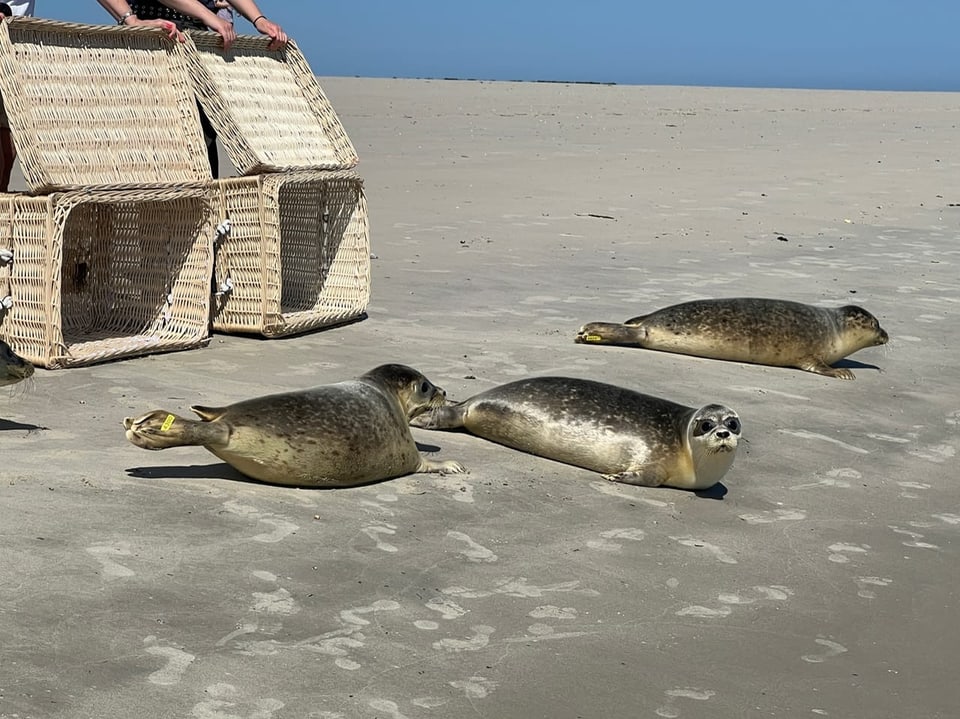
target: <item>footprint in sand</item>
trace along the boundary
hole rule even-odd
[[[114,545],[100,544],[86,548],[86,552],[96,558],[100,563],[103,576],[108,579],[115,579],[136,576],[134,571],[116,561],[111,557],[127,557],[133,554],[128,543],[120,542]]]
[[[698,549],[702,549],[713,555],[719,562],[727,564],[737,564],[737,560],[729,556],[724,550],[717,546],[696,538],[688,537],[679,537],[671,536],[670,538],[683,546]]]
[[[238,689],[233,685],[225,683],[219,683],[206,687],[205,692],[209,698],[195,705],[190,714],[195,719],[272,719],[273,715],[285,706],[283,702],[270,698],[257,699],[252,701],[245,701],[240,698]]]
[[[482,699],[487,697],[496,687],[498,683],[481,676],[473,676],[466,679],[448,682],[449,686],[462,691],[467,699]]]
[[[158,646],[156,637],[152,635],[144,639],[145,650],[150,654],[166,658],[166,663],[164,667],[152,673],[147,677],[148,681],[156,685],[169,686],[179,684],[183,675],[191,663],[195,660],[195,656],[177,648],[168,646]]]
[[[656,710],[656,715],[665,719],[676,719],[681,716],[681,712],[676,706],[676,700],[681,698],[699,701],[707,701],[717,694],[714,690],[686,687],[684,688],[677,688],[664,692],[667,698],[666,703]]]
[[[385,524],[367,526],[362,529],[363,533],[375,542],[376,548],[382,551],[390,553],[395,553],[399,550],[395,545],[385,542],[380,539],[380,535],[396,535],[396,526],[384,523]]]
[[[796,509],[776,509],[771,511],[767,510],[759,512],[749,513],[738,515],[739,519],[751,525],[764,524],[769,524],[781,521],[797,521],[806,519],[807,515],[804,510]]]
[[[885,587],[892,584],[892,579],[879,577],[874,577],[862,576],[856,578],[856,582],[859,587],[858,596],[867,599],[872,599],[876,598],[876,593],[868,587]]]
[[[819,654],[808,654],[801,657],[802,660],[809,663],[821,663],[827,660],[847,652],[849,650],[839,643],[820,637],[814,641],[826,649]]]
[[[492,627],[484,625],[477,625],[470,628],[474,633],[471,637],[464,639],[445,638],[433,643],[433,648],[437,650],[443,650],[456,653],[467,651],[477,651],[482,649],[489,645],[490,637],[496,630]]]
[[[617,484],[607,481],[595,481],[590,483],[590,487],[599,493],[624,499],[634,502],[641,502],[648,505],[659,508],[667,508],[673,506],[671,502],[667,502],[637,495]]]
[[[936,549],[941,549],[938,545],[922,541],[925,535],[920,533],[890,525],[889,528],[896,533],[908,537],[910,541],[906,541],[902,542],[903,546],[913,548]]]
[[[621,529],[613,529],[601,532],[599,540],[588,540],[585,545],[592,549],[611,552],[618,552],[623,548],[623,544],[610,540],[617,539],[623,539],[633,541],[640,541],[644,539],[645,535],[644,530],[637,528],[625,528]]]
[[[262,512],[257,508],[249,505],[245,505],[235,500],[230,500],[223,503],[224,511],[237,516],[253,519],[272,527],[272,531],[266,532],[253,536],[250,540],[265,543],[275,543],[281,541],[298,530],[299,526],[281,517]]]
[[[847,554],[865,554],[871,549],[870,545],[862,544],[838,543],[829,546],[828,549],[831,553],[828,557],[829,561],[842,564],[847,563],[851,561]]]
[[[461,550],[460,554],[470,561],[480,563],[492,563],[498,561],[498,557],[495,553],[479,544],[466,534],[458,531],[448,531],[446,536],[464,543],[467,545],[466,549]]]
[[[368,706],[377,712],[383,714],[385,719],[408,719],[408,717],[400,712],[399,707],[395,702],[389,700],[379,699],[375,699],[368,702]]]

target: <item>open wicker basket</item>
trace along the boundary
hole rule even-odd
[[[224,332],[261,334],[268,337],[289,335],[358,319],[364,315],[370,296],[370,253],[368,220],[361,178],[352,170],[278,173],[215,181],[219,220],[228,220],[215,245],[215,295],[213,299],[213,330]]]
[[[228,52],[223,51],[216,33],[190,32],[193,50],[188,53],[189,66],[197,97],[215,129],[232,163],[242,175],[297,170],[332,170],[353,168],[358,162],[357,154],[332,106],[295,43],[291,41],[283,50],[268,50],[269,37],[239,36]]]
[[[0,23],[0,88],[26,182],[34,193],[85,188],[129,188],[205,182],[212,179],[183,45],[166,40],[161,30],[77,24],[29,18],[16,18]]]
[[[90,364],[111,359],[199,347],[209,341],[210,287],[212,272],[212,242],[215,232],[209,189],[158,189],[55,193],[47,196],[0,194],[0,260],[0,298],[5,301],[0,313],[0,335],[17,353],[34,364],[52,369]]]

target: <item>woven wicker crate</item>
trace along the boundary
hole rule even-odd
[[[299,333],[360,318],[364,313],[370,297],[370,253],[368,219],[361,178],[353,171],[331,171],[270,174],[214,181],[219,201],[218,218],[229,220],[229,229],[215,242],[215,273],[212,326],[215,331],[258,334],[274,337]]]
[[[227,52],[221,48],[219,36],[213,33],[188,33],[194,50],[188,53],[190,72],[198,98],[234,166],[242,175],[295,170],[332,170],[353,168],[358,162],[357,154],[333,108],[295,43],[291,42],[282,50],[268,50],[269,37],[240,36]]]
[[[209,341],[210,285],[212,270],[212,240],[216,232],[209,188],[205,189],[130,190],[57,193],[44,196],[0,194],[0,259],[12,256],[0,273],[0,295],[9,307],[0,310],[0,335],[16,352],[32,363],[50,368],[80,366],[118,358],[199,347]]]
[[[92,187],[132,188],[209,182],[211,175],[193,89],[187,69],[187,50],[182,44],[169,42],[159,29],[127,28],[76,24],[30,18],[17,18],[0,23],[0,88],[26,183],[36,193]]]

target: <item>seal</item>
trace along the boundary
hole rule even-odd
[[[15,353],[7,343],[0,341],[0,386],[12,385],[30,377],[34,374],[35,370],[34,366]]]
[[[271,484],[304,487],[349,487],[417,472],[459,473],[466,470],[456,461],[434,461],[421,456],[409,428],[409,421],[426,410],[444,404],[445,392],[416,370],[400,364],[386,364],[375,368],[356,379],[305,390],[258,397],[223,407],[190,407],[202,420],[186,419],[160,409],[123,422],[128,440],[141,448],[156,450],[177,446],[202,446],[250,478]]]
[[[851,380],[856,377],[850,369],[830,367],[833,363],[863,348],[886,344],[890,338],[873,315],[859,306],[851,305],[835,308],[821,307],[783,300],[756,298],[730,298],[697,300],[666,307],[649,314],[632,318],[621,324],[594,322],[581,327],[574,340],[579,343],[623,345],[710,358],[781,367],[792,367],[831,377]]]
[[[461,402],[433,409],[413,420],[412,425],[427,429],[457,429],[528,453],[599,472],[609,480],[649,487],[666,486],[695,490],[706,489],[718,483],[732,465],[742,429],[737,413],[723,405],[712,404],[696,409],[617,386],[589,380],[561,377],[541,377],[520,380],[493,388]]]

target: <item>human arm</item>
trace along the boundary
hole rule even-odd
[[[140,20],[133,12],[127,0],[98,0],[99,4],[120,24],[131,26],[150,26],[162,28],[167,34],[169,39],[184,42],[185,38],[179,31],[174,23],[167,20],[156,19],[152,20]]]
[[[272,50],[281,48],[286,45],[288,38],[282,27],[267,18],[261,11],[254,0],[228,0],[236,11],[251,23],[258,32],[272,38],[268,48]]]
[[[222,37],[225,51],[231,46],[236,38],[233,24],[219,17],[205,6],[198,0],[159,0],[162,4],[183,14],[198,20]]]

